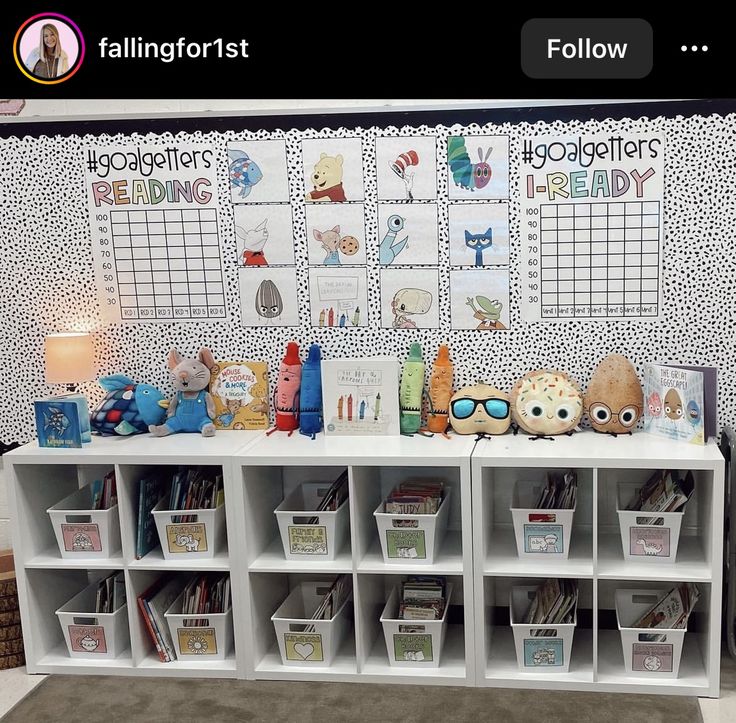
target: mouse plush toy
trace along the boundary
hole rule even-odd
[[[166,422],[160,425],[149,425],[149,431],[155,436],[164,436],[179,432],[200,432],[204,436],[212,436],[216,433],[213,421],[215,414],[214,400],[207,390],[210,379],[210,369],[216,365],[210,349],[202,348],[197,359],[184,359],[173,347],[169,354],[168,363],[176,393],[169,404]]]

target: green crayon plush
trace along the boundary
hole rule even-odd
[[[412,343],[409,355],[405,361],[402,373],[399,392],[400,410],[400,433],[410,435],[420,432],[421,424],[421,414],[425,372],[425,365],[422,355],[422,350],[419,343]]]

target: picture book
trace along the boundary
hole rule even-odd
[[[267,363],[259,361],[218,361],[212,371],[210,386],[210,391],[215,401],[215,415],[214,424],[217,429],[236,430],[246,430],[267,429],[269,425],[269,391]]]
[[[40,447],[67,448],[82,448],[82,438],[79,415],[79,408],[74,401],[64,401],[50,398],[34,402],[38,442]]]
[[[716,415],[717,369],[712,367],[700,367],[649,364],[644,367],[644,427],[645,431],[672,439],[702,445],[716,433]]]
[[[159,477],[144,477],[139,481],[138,500],[138,517],[136,547],[136,559],[140,559],[158,545],[159,541],[154,517],[151,512],[163,494],[163,483]]]
[[[382,357],[377,358],[322,360],[322,373],[323,407],[325,435],[399,435],[399,363],[396,359]]]

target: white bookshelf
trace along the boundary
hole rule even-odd
[[[410,437],[372,438],[319,436],[314,440],[301,436],[280,434],[258,440],[252,447],[236,456],[232,478],[235,486],[230,496],[236,500],[245,523],[240,530],[248,573],[242,580],[248,605],[244,628],[250,651],[248,677],[259,679],[317,680],[475,685],[472,563],[470,457],[475,439]],[[284,666],[279,654],[271,615],[299,581],[326,579],[342,572],[353,576],[352,627],[335,661],[330,667]],[[454,586],[450,609],[451,619],[439,668],[433,669],[390,666],[380,616],[392,588],[407,574],[445,575]],[[438,558],[430,565],[384,563],[373,512],[398,481],[419,476],[442,478],[451,488],[448,532]],[[349,476],[350,538],[334,561],[286,560],[273,510],[302,481],[332,481],[347,467]]]
[[[476,664],[478,685],[500,687],[660,693],[717,697],[719,689],[724,463],[716,445],[685,445],[642,433],[614,438],[588,431],[550,441],[510,435],[477,443],[472,459],[473,514],[476,629]],[[621,642],[615,619],[614,590],[622,588],[660,588],[687,581],[696,583],[702,593],[689,624],[677,679],[653,679],[625,673]],[[509,586],[522,584],[537,585],[546,577],[565,577],[579,579],[578,620],[569,673],[525,672],[518,669],[512,632],[508,622]],[[657,469],[693,470],[696,482],[695,492],[684,514],[676,563],[624,560],[616,508],[618,483],[642,483]],[[576,470],[578,479],[578,499],[568,560],[551,560],[541,556],[523,560],[517,557],[510,506],[515,481],[542,481],[549,469]]]
[[[115,674],[454,685],[656,693],[718,696],[724,462],[716,446],[681,445],[644,434],[613,438],[586,432],[549,441],[509,435],[476,443],[473,437],[316,437],[256,432],[223,432],[207,439],[189,433],[168,437],[98,438],[80,450],[43,449],[32,443],[5,455],[28,671],[35,673]],[[211,559],[166,560],[158,547],[141,560],[134,559],[138,479],[155,466],[206,465],[221,467],[224,478],[228,547]],[[208,570],[231,573],[235,651],[223,661],[161,663],[132,601],[166,570],[183,574]],[[679,678],[652,680],[625,675],[621,645],[613,611],[614,590],[621,587],[654,587],[694,581],[702,592],[686,637]],[[536,584],[552,575],[580,580],[579,618],[569,673],[519,672],[508,616],[508,589],[516,583]],[[616,488],[619,481],[643,482],[653,469],[694,470],[697,488],[685,514],[676,564],[624,561],[616,513]],[[283,666],[271,617],[297,583],[307,580],[329,580],[342,573],[352,576],[351,628],[332,666]],[[384,564],[373,512],[395,483],[412,476],[442,477],[452,488],[447,536],[433,565]],[[390,666],[379,616],[392,589],[407,574],[445,575],[454,586],[446,641],[438,669]],[[302,481],[332,481],[343,469],[348,469],[350,530],[346,544],[333,561],[285,560],[274,509]],[[548,469],[572,469],[578,473],[579,495],[568,560],[520,559],[516,552],[509,506],[515,480],[542,480]],[[118,569],[124,572],[129,603],[130,647],[114,660],[71,659],[68,655],[55,611],[95,578]],[[61,559],[46,509],[114,467],[118,482],[121,549],[102,561]]]
[[[224,432],[207,439],[195,434],[180,434],[158,439],[145,435],[128,438],[96,437],[81,449],[47,449],[31,443],[4,456],[9,473],[9,500],[13,512],[14,546],[19,597],[21,607],[27,668],[30,673],[114,674],[213,677],[245,677],[245,647],[236,630],[234,650],[224,661],[183,661],[161,664],[136,606],[136,597],[166,571],[177,571],[184,575],[200,571],[229,571],[232,579],[233,610],[237,610],[241,604],[240,566],[231,564],[229,551],[237,549],[233,532],[241,522],[230,515],[233,508],[228,499],[232,456],[262,437],[262,432]],[[135,559],[138,493],[138,482],[143,474],[158,467],[174,468],[179,465],[205,465],[220,468],[224,476],[228,532],[227,549],[211,559],[165,560],[159,546],[139,561]],[[69,656],[55,611],[92,581],[109,571],[124,571],[131,646],[115,659],[76,659]],[[121,549],[105,559],[67,559],[61,557],[46,510],[80,487],[112,470],[116,472]]]

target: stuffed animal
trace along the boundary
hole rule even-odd
[[[173,347],[169,354],[168,363],[176,393],[169,403],[167,419],[163,425],[149,425],[149,431],[155,436],[164,436],[179,432],[201,432],[202,436],[209,437],[215,435],[215,427],[212,421],[216,415],[214,400],[207,390],[210,379],[210,369],[216,365],[210,349],[201,348],[197,359],[185,359]]]
[[[550,435],[571,434],[579,424],[583,411],[583,402],[582,393],[578,384],[564,372],[543,369],[529,372],[516,382],[511,392],[511,407],[514,422],[521,428],[533,435],[532,439],[552,439]]]
[[[302,366],[299,356],[299,348],[297,342],[289,341],[286,352],[281,364],[274,393],[275,419],[275,426],[266,433],[269,435],[276,431],[286,431],[291,435],[299,426],[298,412],[299,408],[299,397],[301,384]]]
[[[589,418],[594,431],[613,435],[622,434],[631,434],[643,411],[643,393],[639,379],[633,366],[627,358],[618,354],[611,354],[603,359],[593,373],[584,398],[584,408]]]
[[[448,426],[448,412],[450,399],[452,395],[453,377],[453,365],[449,356],[449,348],[445,345],[440,345],[438,352],[432,368],[429,385],[430,410],[428,414],[427,427],[430,432],[445,433]]]
[[[150,425],[158,425],[164,421],[168,404],[159,390],[148,384],[139,384],[121,373],[100,377],[99,385],[108,393],[90,415],[91,428],[102,436],[120,435],[124,436],[147,432]]]
[[[309,351],[307,360],[303,364],[301,380],[301,388],[299,400],[299,419],[300,433],[315,439],[315,435],[322,430],[322,396],[321,373],[321,347],[317,344],[312,344]]]
[[[400,434],[412,435],[420,431],[421,425],[421,415],[424,386],[425,364],[422,355],[421,344],[412,342],[409,355],[405,361],[401,377],[399,393],[400,409]]]
[[[459,434],[477,434],[479,438],[488,434],[495,435],[504,434],[510,427],[510,404],[508,394],[492,386],[482,383],[478,383],[458,390],[451,398],[449,404],[449,420],[454,431]]]

